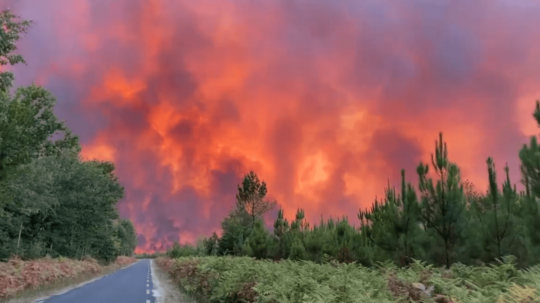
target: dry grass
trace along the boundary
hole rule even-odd
[[[14,257],[5,263],[0,263],[0,299],[20,298],[31,296],[35,296],[41,293],[79,283],[89,279],[94,278],[118,269],[123,266],[133,263],[137,259],[128,257],[119,257],[114,263],[108,266],[102,266],[95,260],[91,258],[86,258],[82,260],[73,260],[65,258],[44,258],[36,260],[24,261]]]

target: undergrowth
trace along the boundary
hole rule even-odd
[[[465,302],[476,303],[503,303],[518,302],[525,303],[540,302],[540,267],[536,266],[525,270],[516,270],[514,257],[506,257],[496,265],[475,267],[455,264],[448,270],[441,268],[435,268],[417,260],[406,268],[400,268],[388,263],[382,264],[376,269],[367,268],[357,264],[341,264],[333,261],[322,264],[305,261],[298,262],[286,260],[278,262],[241,257],[185,257],[176,259],[160,258],[156,260],[158,265],[167,270],[172,279],[178,283],[182,290],[201,302],[216,302],[321,303],[415,302],[436,303]]]

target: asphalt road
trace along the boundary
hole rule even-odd
[[[155,299],[152,295],[152,276],[150,268],[150,260],[142,260],[126,268],[119,270],[114,273],[95,281],[73,289],[62,294],[56,295],[44,300],[36,301],[39,303],[155,303]]]

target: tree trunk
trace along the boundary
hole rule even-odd
[[[17,256],[18,254],[18,252],[20,244],[21,235],[23,226],[23,222],[22,221],[20,228],[18,238],[16,253]]]
[[[445,239],[445,251],[446,267],[448,269],[450,269],[449,250],[449,246],[447,241],[449,241]]]

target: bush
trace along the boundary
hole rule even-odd
[[[516,270],[514,258],[505,258],[497,265],[474,267],[456,263],[450,269],[434,268],[426,263],[414,260],[410,265],[404,268],[399,268],[391,262],[380,264],[378,269],[370,269],[354,263],[346,264],[333,261],[323,264],[318,264],[308,261],[296,261],[286,260],[279,262],[242,257],[228,257],[187,257],[174,259],[160,258],[156,259],[157,264],[168,271],[172,279],[179,283],[183,290],[199,300],[215,302],[307,302],[341,303],[354,302],[473,302],[538,302],[540,298],[540,267],[534,267],[527,270]]]

